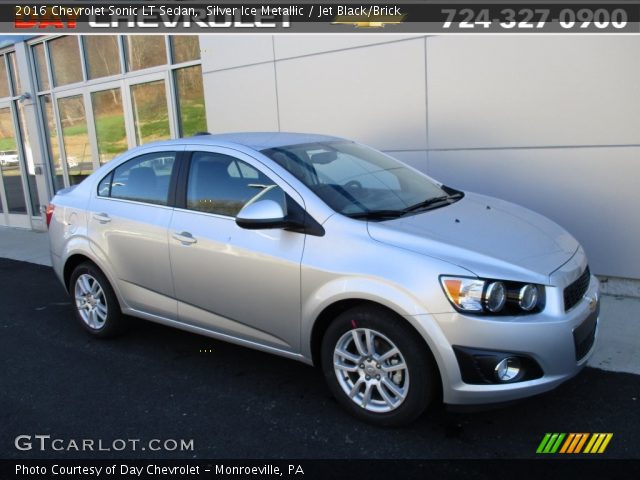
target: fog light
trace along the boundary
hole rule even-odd
[[[520,289],[518,299],[518,303],[521,308],[526,311],[530,311],[536,307],[538,300],[538,290],[536,286],[529,284],[524,286]]]
[[[516,357],[507,357],[500,361],[496,366],[494,371],[497,379],[501,382],[507,382],[511,381],[516,378],[520,374],[521,370],[521,364],[520,360]]]

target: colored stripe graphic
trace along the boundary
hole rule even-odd
[[[538,447],[536,453],[553,454],[557,451],[560,445],[566,434],[564,433],[547,433]]]
[[[546,433],[543,438],[536,451],[539,454],[578,454],[582,453],[589,454],[602,454],[606,449],[613,436],[613,433],[571,433],[567,434],[563,433]]]
[[[599,454],[604,452],[610,441],[613,435],[612,433],[597,433],[599,434],[594,434],[590,440],[584,453],[595,453]]]

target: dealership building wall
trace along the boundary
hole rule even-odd
[[[184,55],[183,40],[158,36],[165,45],[163,62],[129,67],[135,49],[127,37],[118,37],[119,69],[90,79],[91,43],[79,36],[81,77],[58,87],[51,63],[47,68],[48,85],[39,85],[38,62],[51,57],[63,42],[56,36],[31,38],[0,51],[0,59],[20,80],[8,78],[14,88],[0,99],[0,113],[15,120],[25,205],[25,217],[0,212],[0,224],[43,229],[41,209],[57,188],[70,185],[113,156],[113,152],[156,138],[185,136],[202,127],[213,133],[233,131],[308,131],[348,137],[372,145],[454,187],[500,197],[527,206],[564,226],[585,246],[593,272],[610,279],[604,290],[640,297],[640,214],[640,94],[640,36],[401,36],[386,34],[344,35],[198,35],[199,56]],[[112,124],[107,95],[118,96],[122,104],[121,141],[106,141],[98,122]],[[142,121],[144,102],[153,97],[163,99],[160,117],[166,118],[166,126],[159,129]],[[185,94],[184,81],[194,82],[196,69],[202,102]],[[85,146],[79,141],[78,112],[84,111]],[[201,119],[193,120],[200,103],[204,105]],[[8,188],[0,186],[0,197],[7,201]]]
[[[413,37],[386,35],[305,36],[224,36],[201,37],[202,64],[209,131],[257,130],[310,131],[349,137],[372,145],[454,187],[500,197],[526,206],[564,225],[585,247],[594,273],[613,278],[604,290],[640,296],[639,282],[619,279],[640,279],[640,60],[640,36],[465,36]]]

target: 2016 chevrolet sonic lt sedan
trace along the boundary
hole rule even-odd
[[[331,392],[350,413],[377,425],[400,425],[415,419],[436,397],[451,405],[497,403],[545,392],[578,373],[594,349],[599,309],[598,280],[590,274],[584,250],[572,236],[550,220],[514,204],[446,186],[380,152],[352,141],[321,135],[281,133],[208,134],[136,147],[98,169],[80,184],[57,193],[47,210],[53,268],[74,299],[78,319],[89,333],[102,338],[122,332],[130,315],[321,366]]]

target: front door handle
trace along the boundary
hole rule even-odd
[[[111,220],[110,216],[106,213],[97,213],[93,215],[94,219],[103,224],[110,222]]]
[[[173,238],[179,241],[184,245],[188,245],[196,243],[197,241],[190,232],[182,231],[184,232],[177,232],[173,234]]]

